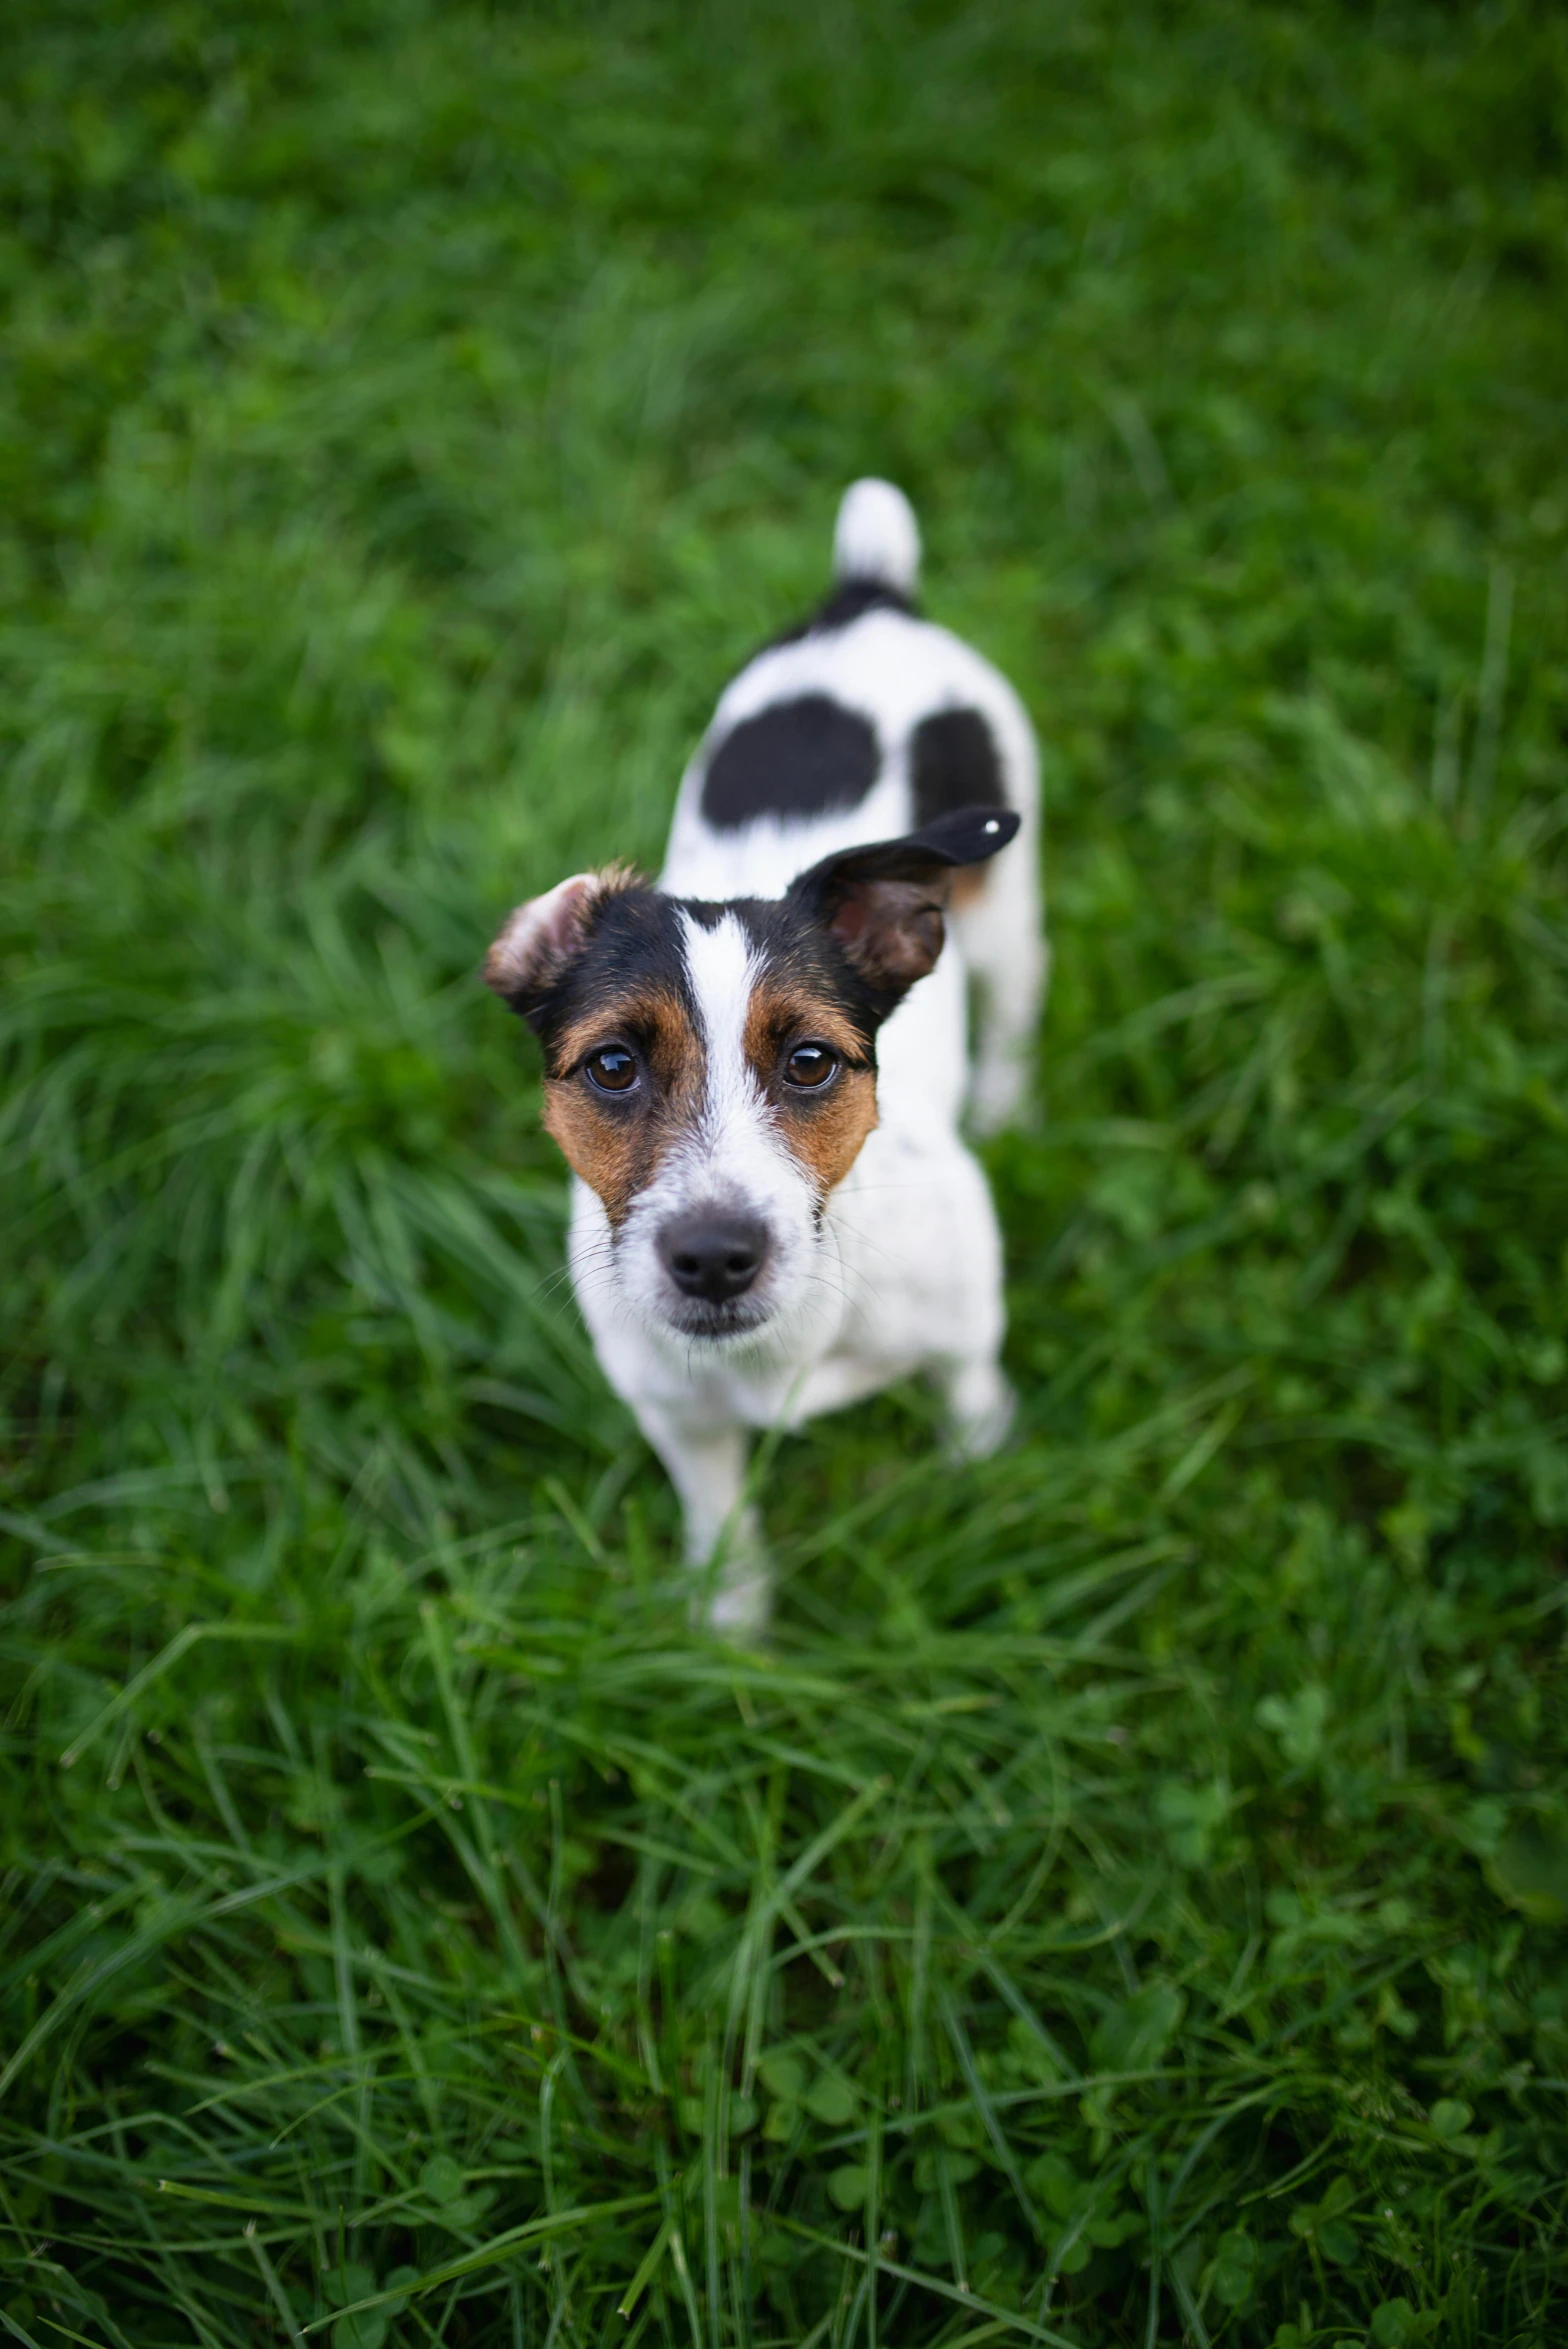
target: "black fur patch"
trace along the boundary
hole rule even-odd
[[[554,1040],[601,1004],[650,985],[685,1004],[695,1020],[695,1009],[690,1000],[677,902],[650,888],[638,887],[610,894],[595,912],[585,946],[566,966],[553,986],[523,1012],[544,1043],[547,1067],[556,1074]]]
[[[740,920],[760,958],[781,979],[792,980],[836,1005],[863,1040],[866,1066],[874,1066],[875,1032],[905,991],[903,985],[883,986],[855,964],[829,929],[838,881],[914,880],[986,860],[1015,837],[1017,815],[997,806],[992,812],[952,812],[921,833],[840,852],[798,877],[783,900],[680,901],[643,885],[614,891],[595,909],[585,943],[551,985],[526,1001],[509,998],[542,1039],[549,1074],[562,1075],[557,1040],[602,1004],[657,995],[680,1004],[695,1027],[699,1015],[690,993],[681,915],[710,930],[728,915]],[[626,1038],[635,1045],[645,1041],[633,1021]]]
[[[555,1048],[557,1038],[602,1005],[653,991],[680,1002],[695,1028],[699,1015],[690,991],[680,916],[709,931],[729,916],[739,920],[757,957],[780,982],[793,982],[835,1004],[864,1040],[864,1066],[874,1066],[873,1038],[890,1005],[852,964],[820,919],[816,906],[797,895],[780,900],[733,899],[723,902],[672,898],[649,888],[636,888],[607,899],[584,946],[553,987],[524,1014],[544,1045],[548,1073],[562,1075]],[[626,1032],[630,1043],[644,1043],[634,1024]]]
[[[851,577],[838,582],[821,605],[809,617],[769,640],[766,650],[801,641],[811,635],[836,632],[853,624],[871,611],[894,611],[912,618],[919,618],[919,607],[912,598],[881,580]]]
[[[889,1006],[852,965],[811,908],[798,899],[709,901],[673,898],[642,886],[610,896],[596,915],[585,944],[547,991],[518,1008],[542,1041],[548,1073],[562,1075],[556,1040],[601,1006],[653,990],[682,1004],[695,1027],[699,1017],[690,991],[681,926],[683,913],[707,930],[731,915],[741,922],[758,956],[782,980],[792,980],[838,1005],[865,1042],[865,1065],[874,1065],[872,1039]],[[626,1040],[641,1045],[645,1040],[632,1025]]]
[[[866,719],[820,692],[779,702],[738,725],[720,743],[709,763],[702,790],[702,814],[717,829],[738,828],[765,814],[800,820],[857,806],[867,796],[880,768],[876,732]]]
[[[875,988],[857,971],[811,908],[789,900],[736,900],[714,910],[735,915],[742,923],[758,959],[781,984],[793,983],[835,1005],[863,1040],[863,1058],[859,1065],[875,1068],[875,1035],[888,1011]],[[687,909],[700,917],[704,909],[689,905]]]
[[[879,977],[864,960],[844,951],[833,935],[835,916],[847,897],[871,884],[928,885],[928,890],[950,870],[982,863],[1008,845],[1020,830],[1020,817],[1004,807],[952,810],[914,834],[837,852],[800,874],[791,885],[780,909],[787,914],[798,908],[809,924],[822,932],[843,973],[838,990],[841,1005],[863,1024],[868,1014],[873,1028],[889,1015],[913,981],[908,971],[892,967]],[[933,909],[945,894],[945,890],[933,898]]]
[[[1006,803],[1001,764],[990,728],[979,712],[968,706],[934,712],[915,728],[911,746],[911,770],[916,826],[923,827],[942,815],[973,806],[999,807]]]

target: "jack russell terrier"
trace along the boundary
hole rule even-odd
[[[729,686],[680,787],[665,867],[656,887],[620,864],[572,877],[513,911],[487,957],[485,980],[538,1034],[545,1054],[544,1121],[572,1167],[571,1277],[603,1369],[667,1469],[683,1508],[688,1561],[712,1567],[703,1611],[712,1629],[742,1639],[762,1632],[771,1579],[746,1484],[749,1431],[798,1424],[921,1371],[940,1382],[956,1453],[984,1457],[1006,1433],[1012,1400],[998,1360],[1004,1328],[1000,1239],[985,1176],[958,1131],[961,1111],[984,1133],[1018,1110],[1048,967],[1039,893],[1037,752],[1025,710],[998,671],[914,606],[920,544],[912,508],[890,483],[862,479],[848,490],[837,518],[834,589],[814,617],[760,652]],[[967,983],[979,996],[975,1066],[966,1086]]]

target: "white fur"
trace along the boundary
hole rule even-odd
[[[906,594],[912,593],[919,575],[921,548],[917,522],[910,504],[901,491],[888,481],[867,477],[852,484],[841,503],[834,536],[834,566],[837,577],[878,580]]]
[[[769,1231],[769,1258],[746,1305],[766,1315],[771,1344],[808,1342],[816,1325],[814,1196],[808,1178],[784,1145],[744,1055],[742,1030],[755,973],[745,932],[731,915],[710,930],[683,916],[684,949],[689,987],[696,1004],[706,1066],[704,1094],[696,1114],[647,1187],[636,1196],[613,1251],[615,1298],[659,1350],[673,1357],[684,1376],[696,1351],[713,1356],[747,1348],[745,1339],[693,1341],[673,1320],[682,1303],[657,1252],[658,1235],[670,1217],[704,1208],[756,1217]],[[608,1225],[593,1234],[605,1263],[611,1260]]]
[[[1020,835],[983,874],[978,902],[949,918],[949,944],[933,972],[912,989],[877,1039],[879,1123],[817,1221],[810,1182],[790,1154],[743,1057],[741,1034],[751,980],[746,934],[732,916],[710,930],[685,917],[685,957],[707,1049],[708,1083],[699,1115],[615,1236],[594,1192],[576,1183],[570,1248],[575,1284],[604,1369],[667,1468],[683,1507],[689,1561],[715,1570],[703,1607],[709,1625],[734,1637],[761,1632],[771,1589],[757,1521],[745,1498],[747,1431],[801,1423],[918,1372],[936,1377],[945,1395],[955,1451],[975,1457],[1002,1440],[1011,1404],[998,1359],[1004,1328],[1000,1238],[984,1174],[958,1131],[966,1093],[967,984],[980,981],[979,1048],[967,1097],[976,1122],[994,1128],[1017,1110],[1047,971],[1039,898],[1037,757],[1030,723],[1007,681],[961,641],[935,625],[882,609],[839,631],[765,651],[729,686],[679,792],[661,887],[693,900],[782,895],[795,875],[828,854],[913,828],[908,739],[920,719],[945,706],[973,705],[988,719],[1004,767],[1006,800],[1023,818]],[[826,691],[872,721],[884,763],[869,796],[855,811],[792,825],[769,819],[717,833],[700,812],[705,761],[730,728],[779,697]],[[691,1340],[669,1318],[674,1299],[653,1241],[671,1212],[709,1204],[760,1216],[770,1233],[769,1258],[753,1295],[768,1317],[751,1332],[719,1342]],[[918,564],[918,535],[906,502],[888,483],[858,482],[845,497],[835,548],[840,570],[907,582]]]
[[[568,878],[546,894],[518,906],[508,918],[491,949],[486,964],[486,979],[503,992],[520,983],[526,973],[537,965],[541,957],[568,952],[583,908],[594,894],[597,885],[594,874],[580,874]]]

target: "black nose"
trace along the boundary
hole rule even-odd
[[[677,1287],[686,1295],[718,1303],[740,1296],[751,1286],[764,1260],[767,1236],[761,1224],[740,1216],[699,1214],[666,1224],[659,1238],[659,1252]]]

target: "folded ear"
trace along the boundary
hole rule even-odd
[[[636,884],[637,876],[627,867],[618,865],[570,877],[546,894],[517,906],[507,919],[489,951],[483,969],[484,981],[515,1011],[535,1027],[551,991],[586,944],[598,912],[607,898]]]
[[[945,940],[943,914],[955,869],[983,862],[1011,842],[1019,827],[1019,815],[1004,808],[965,808],[940,817],[918,833],[850,850],[813,866],[792,884],[787,896],[821,922],[871,989],[879,1018],[885,1018],[908,989],[935,965]]]

